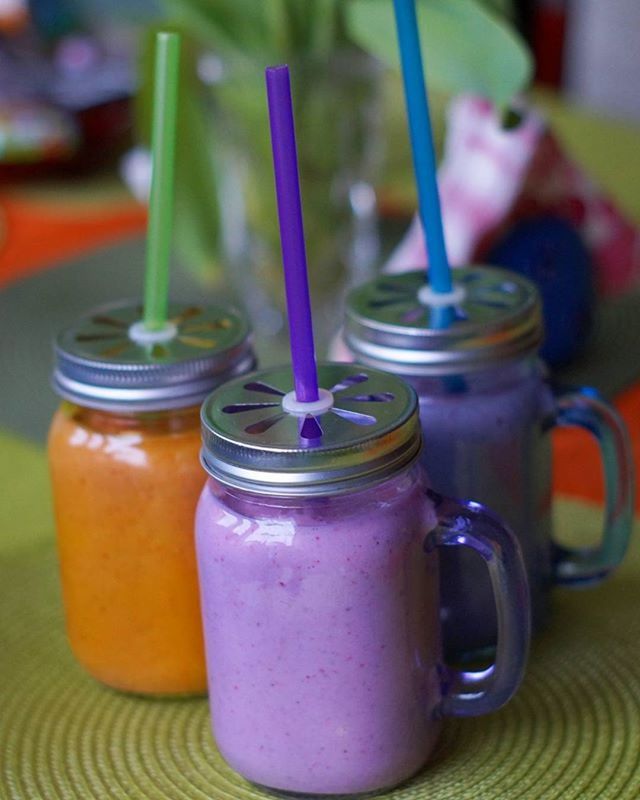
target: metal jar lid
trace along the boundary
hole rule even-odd
[[[454,269],[454,292],[446,306],[429,290],[422,271],[383,276],[352,291],[347,298],[344,334],[345,342],[359,362],[405,375],[436,376],[485,368],[497,362],[536,352],[542,340],[543,332],[541,305],[537,289],[531,281],[507,270],[483,266]]]
[[[157,411],[199,405],[209,392],[225,380],[253,369],[255,364],[249,328],[243,316],[235,310],[173,303],[169,309],[169,322],[164,333],[148,335],[141,326],[142,307],[137,302],[129,301],[99,307],[59,334],[54,344],[55,366],[53,376],[53,387],[61,397],[83,406],[117,412]]]
[[[415,391],[399,378],[373,369],[345,364],[322,364],[317,368],[322,397],[312,410],[298,408],[294,398],[292,373],[289,367],[262,371],[232,381],[216,389],[203,405],[201,414],[203,442],[202,463],[209,474],[224,484],[256,493],[277,496],[322,495],[344,493],[388,478],[417,457],[422,444]]]

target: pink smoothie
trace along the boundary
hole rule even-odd
[[[424,495],[419,469],[415,466],[382,485],[338,497],[295,500],[264,498],[229,490],[210,480],[200,499],[197,515],[197,543],[214,737],[223,756],[234,769],[253,782],[276,789],[319,794],[359,793],[396,785],[422,768],[439,733],[437,708],[442,696],[438,608],[437,555],[423,555],[423,538],[435,524],[435,515]]]

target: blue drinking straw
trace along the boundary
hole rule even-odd
[[[427,250],[429,255],[429,275],[432,290],[439,293],[452,292],[452,281],[445,243],[439,194],[438,190],[436,160],[420,44],[415,4],[415,0],[394,0],[396,23],[402,67],[406,103],[419,201],[419,212],[425,234]]]

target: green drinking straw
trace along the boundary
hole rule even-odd
[[[166,326],[168,311],[169,267],[170,253],[176,130],[178,78],[180,47],[180,36],[173,32],[159,32],[156,37],[154,81],[154,94],[151,145],[152,157],[152,173],[149,208],[144,295],[144,309],[143,324],[146,331],[160,331]]]

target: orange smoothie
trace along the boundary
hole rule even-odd
[[[112,687],[129,692],[156,695],[180,695],[206,692],[206,680],[193,532],[195,507],[205,479],[199,463],[200,436],[198,407],[153,413],[116,413],[94,410],[64,402],[54,417],[49,436],[49,457],[54,494],[60,564],[68,636],[76,658],[93,677]]]

